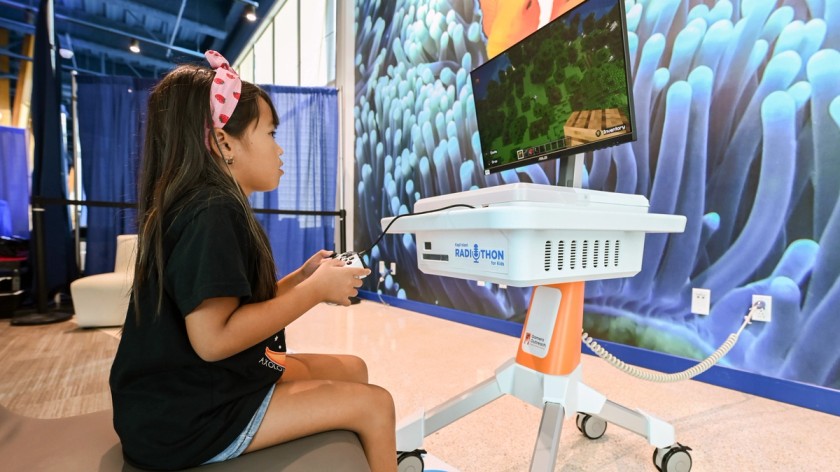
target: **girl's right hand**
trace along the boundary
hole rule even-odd
[[[358,289],[363,283],[362,278],[370,274],[370,269],[345,266],[344,262],[338,259],[330,259],[322,262],[312,275],[307,279],[306,283],[312,283],[318,292],[322,301],[348,306],[351,304],[349,298],[358,295]]]

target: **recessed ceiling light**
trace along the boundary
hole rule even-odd
[[[254,5],[248,5],[246,6],[245,11],[245,16],[249,21],[253,22],[257,20],[256,9]]]
[[[136,53],[140,53],[140,47],[139,42],[136,38],[132,38],[130,44],[129,48],[131,52]]]

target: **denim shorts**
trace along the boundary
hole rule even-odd
[[[251,443],[261,424],[264,418],[276,385],[272,385],[258,409],[255,413],[246,427],[234,441],[225,449],[214,457],[207,461],[202,465],[229,460],[240,456]]]

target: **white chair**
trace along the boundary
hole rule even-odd
[[[114,272],[92,275],[75,280],[71,283],[70,288],[74,306],[76,320],[79,326],[84,328],[91,327],[120,326],[124,323],[129,302],[134,273],[134,268],[137,249],[137,235],[118,235]]]

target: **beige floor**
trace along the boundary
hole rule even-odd
[[[656,384],[632,378],[593,356],[583,356],[584,381],[617,402],[634,409],[639,408],[674,424],[678,441],[692,448],[693,472],[748,471],[840,471],[840,418],[694,381],[671,384]],[[414,413],[421,408],[430,409],[491,376],[497,367],[515,355],[519,339],[364,300],[361,304],[348,308],[325,306],[307,314],[288,329],[288,344],[294,351],[355,353],[368,361],[372,381],[390,390],[395,397],[398,419]],[[424,445],[428,451],[460,471],[501,472],[527,471],[541,413],[538,409],[508,395],[429,436]],[[592,441],[581,436],[571,418],[564,422],[556,471],[656,471],[652,464],[653,448],[641,437],[611,425],[602,439]]]
[[[670,384],[655,384],[631,378],[592,356],[583,356],[584,381],[615,401],[633,409],[639,408],[674,424],[678,441],[692,448],[693,472],[746,471],[840,471],[840,418],[693,381]],[[518,339],[368,301],[348,308],[321,305],[288,328],[289,347],[292,351],[350,353],[363,357],[368,363],[372,382],[388,388],[396,399],[398,419],[415,413],[422,408],[430,409],[491,376],[496,368],[515,354]],[[79,330],[71,322],[41,327],[10,327],[8,321],[0,322],[0,402],[15,411],[45,418],[96,411],[108,406],[107,375],[119,330]],[[527,471],[541,411],[513,397],[504,397],[427,437],[423,447],[456,470],[488,472]],[[653,448],[637,435],[611,425],[603,438],[593,441],[583,438],[569,418],[563,427],[557,471],[655,471],[651,459]]]

